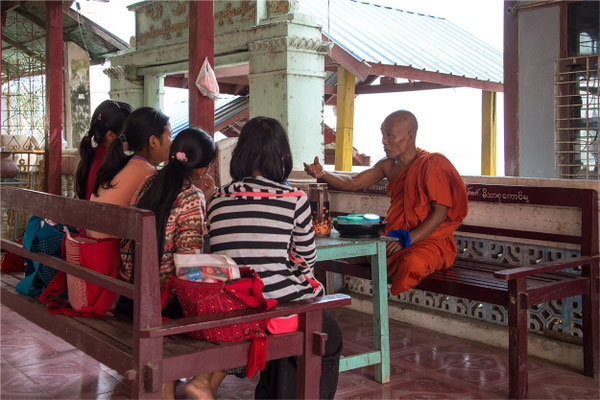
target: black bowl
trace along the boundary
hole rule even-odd
[[[373,223],[361,223],[359,224],[355,223],[341,222],[336,219],[333,223],[334,228],[338,231],[341,237],[356,238],[376,238],[380,236],[381,231],[385,228],[386,224],[385,222]],[[380,219],[383,221],[383,218]]]

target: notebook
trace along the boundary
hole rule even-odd
[[[236,263],[229,257],[225,255],[211,254],[175,254],[174,259],[176,270],[176,276],[182,279],[186,279],[196,281],[210,281],[214,280],[221,281],[226,281],[240,278],[240,272]]]

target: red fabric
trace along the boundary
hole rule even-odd
[[[268,319],[263,321],[266,330],[273,334],[277,334],[293,332],[298,330],[298,313],[290,316],[285,317],[281,317]]]
[[[40,296],[40,300],[47,305],[47,310],[51,313],[55,314],[59,313],[71,316],[94,317],[102,317],[106,316],[115,301],[116,296],[113,292],[91,283],[86,282],[86,296],[89,304],[77,311],[70,307],[65,299],[57,298],[67,287],[66,274],[60,271]],[[116,278],[120,256],[119,247],[120,243],[119,239],[98,239],[98,243],[80,243],[80,265],[100,273]],[[72,237],[82,236],[84,235],[72,235]]]
[[[25,261],[22,257],[16,254],[9,252],[5,252],[0,263],[0,270],[2,273],[17,272],[26,270],[26,266]],[[22,245],[22,237],[15,242]]]
[[[277,304],[276,300],[263,298],[262,291],[264,285],[257,273],[249,268],[239,268],[243,277],[228,285],[223,282],[214,283],[198,282],[180,279],[176,277],[172,279],[184,316],[189,317],[219,313],[246,309],[250,307],[265,311]],[[246,370],[246,376],[251,377],[264,368],[266,361],[267,337],[259,320],[249,323],[237,324],[191,332],[188,334],[195,338],[212,342],[232,342],[250,339],[252,343],[250,349],[248,364]]]
[[[395,295],[417,285],[423,277],[437,270],[450,267],[454,261],[456,250],[453,234],[466,216],[468,211],[467,196],[464,182],[452,164],[441,154],[418,149],[417,158],[407,167],[391,180],[387,188],[391,203],[387,215],[386,233],[391,230],[402,229],[410,231],[422,223],[428,217],[432,202],[448,207],[446,219],[426,238],[413,245],[394,254],[387,259],[388,275],[392,282],[391,294]]]
[[[94,158],[90,167],[88,174],[86,186],[86,190],[85,199],[90,200],[96,178],[97,172],[103,161],[105,157],[107,149],[104,145],[98,145],[95,149]]]

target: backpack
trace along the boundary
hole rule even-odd
[[[28,221],[23,237],[23,247],[29,251],[42,253],[60,258],[65,226],[61,224],[52,224],[45,220],[39,217],[31,216]],[[50,283],[57,274],[57,270],[53,268],[35,261],[25,258],[26,265],[25,276],[16,286],[16,290],[20,293],[31,296],[39,295]],[[68,228],[72,232],[78,232],[74,228]]]

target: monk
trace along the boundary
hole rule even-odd
[[[455,168],[444,156],[438,153],[430,153],[417,147],[415,142],[418,126],[417,118],[409,111],[401,110],[388,115],[381,126],[382,142],[386,156],[372,167],[356,175],[342,175],[324,171],[317,156],[311,165],[304,163],[305,170],[309,175],[323,180],[333,187],[342,190],[356,191],[371,186],[385,177],[389,182],[387,189],[390,199],[390,206],[387,213],[385,233],[399,240],[387,242],[387,273],[392,285],[391,293],[395,295],[415,286],[426,276],[438,270],[448,268],[452,265],[456,255],[456,245],[454,241],[453,234],[467,214],[468,209],[465,185]]]

